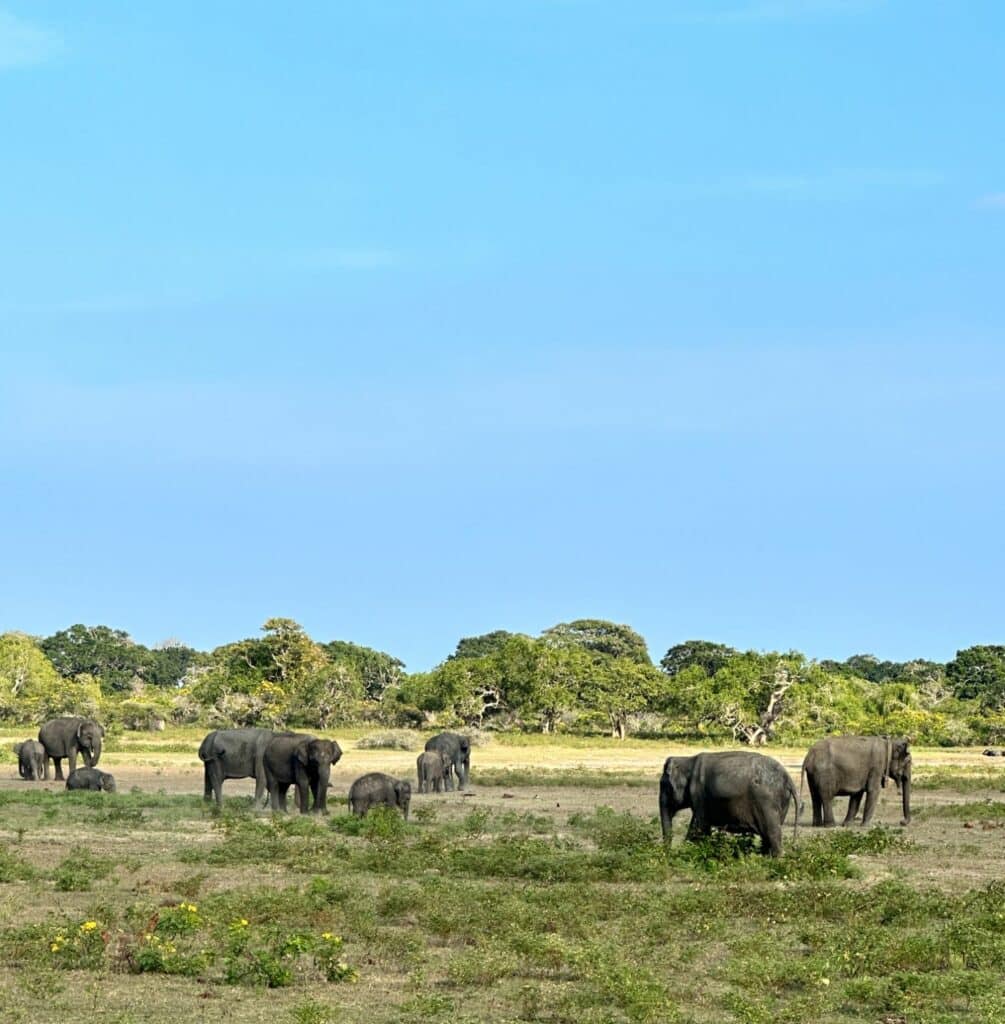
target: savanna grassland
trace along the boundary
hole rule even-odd
[[[720,837],[700,846],[681,843],[687,816],[679,816],[670,852],[659,843],[656,778],[664,756],[683,749],[657,741],[512,736],[474,749],[471,792],[413,797],[411,822],[383,813],[362,821],[347,817],[344,796],[351,780],[369,769],[414,776],[415,751],[357,748],[362,732],[336,734],[346,754],[334,772],[330,816],[321,819],[254,812],[249,780],[227,783],[222,814],[203,804],[197,730],[173,730],[159,735],[129,733],[109,743],[100,767],[116,773],[118,794],[65,793],[57,783],[22,783],[10,754],[0,766],[0,1002],[4,1023],[84,1020],[130,1024],[225,1019],[231,1024],[323,1024],[347,1021],[760,1022],[1005,1023],[1005,766],[972,750],[915,751],[914,824],[901,830],[895,790],[885,790],[874,829],[786,831],[786,855],[774,862],[752,855],[745,840]],[[796,774],[802,749],[770,750]]]

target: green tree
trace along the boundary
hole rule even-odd
[[[0,718],[21,724],[39,723],[50,717],[63,714],[95,715],[99,710],[100,690],[95,679],[86,673],[70,679],[63,678],[32,638],[20,633],[10,632],[0,636]]]
[[[580,619],[567,623],[560,623],[542,632],[542,640],[549,645],[559,647],[578,647],[591,653],[614,658],[625,658],[642,665],[652,665],[644,638],[629,626],[598,619]]]
[[[332,641],[322,646],[330,660],[352,673],[358,678],[365,699],[379,702],[388,690],[399,685],[403,679],[405,665],[401,660],[386,653],[346,641]]]
[[[76,624],[40,641],[39,645],[61,676],[67,679],[86,674],[97,678],[105,690],[110,692],[128,690],[135,677],[142,677],[150,652],[143,646],[135,643],[126,632],[102,625],[94,626]]]
[[[986,710],[998,711],[1005,709],[1005,645],[977,645],[957,652],[955,659],[946,666],[946,676],[956,695],[961,698],[975,700]]]
[[[739,654],[737,650],[722,644],[699,640],[691,640],[671,647],[660,661],[664,673],[672,678],[687,669],[699,666],[707,676],[713,676],[733,658]]]
[[[457,643],[455,651],[449,656],[448,660],[471,658],[480,658],[496,653],[511,639],[522,634],[514,634],[505,630],[497,630],[481,635],[461,638]]]

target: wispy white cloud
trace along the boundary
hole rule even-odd
[[[1005,211],[1005,192],[993,193],[982,196],[976,203],[977,207],[983,209],[991,209]]]
[[[785,21],[807,18],[837,16],[858,14],[880,6],[884,0],[747,0],[747,2],[713,3],[704,0],[698,5],[676,12],[678,20],[701,23],[731,23]]]
[[[18,18],[0,9],[0,70],[39,64],[53,58],[61,52],[64,44],[62,38],[54,32]]]

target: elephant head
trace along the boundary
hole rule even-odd
[[[88,767],[96,765],[100,758],[102,747],[102,739],[105,733],[104,728],[95,721],[87,719],[81,722],[76,731],[76,737],[78,749],[84,756],[85,762]]]
[[[101,787],[105,792],[116,793],[116,784],[113,776],[108,773],[104,773],[101,782]]]
[[[890,751],[886,776],[893,779],[902,796],[902,825],[908,825],[911,819],[910,806],[910,797],[912,774],[912,759],[909,747],[909,740],[905,739],[889,739]]]
[[[404,819],[407,821],[409,816],[409,809],[411,797],[411,786],[409,781],[401,779],[395,781],[394,785],[395,799],[396,806],[402,811]]]
[[[315,810],[319,812],[326,810],[327,791],[329,787],[331,767],[340,759],[342,751],[335,741],[310,738],[302,741],[296,748],[296,759],[306,770],[311,779],[316,781],[316,790],[314,788]]]
[[[669,843],[671,836],[673,819],[678,811],[691,807],[690,785],[694,762],[694,757],[668,757],[665,762],[660,784],[660,813],[663,839]]]

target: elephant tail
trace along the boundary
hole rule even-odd
[[[794,802],[793,841],[794,845],[798,837],[798,825],[802,807],[801,795],[805,773],[805,768],[801,775],[800,787],[797,792],[795,785],[790,776],[786,773],[789,785],[789,791]]]

